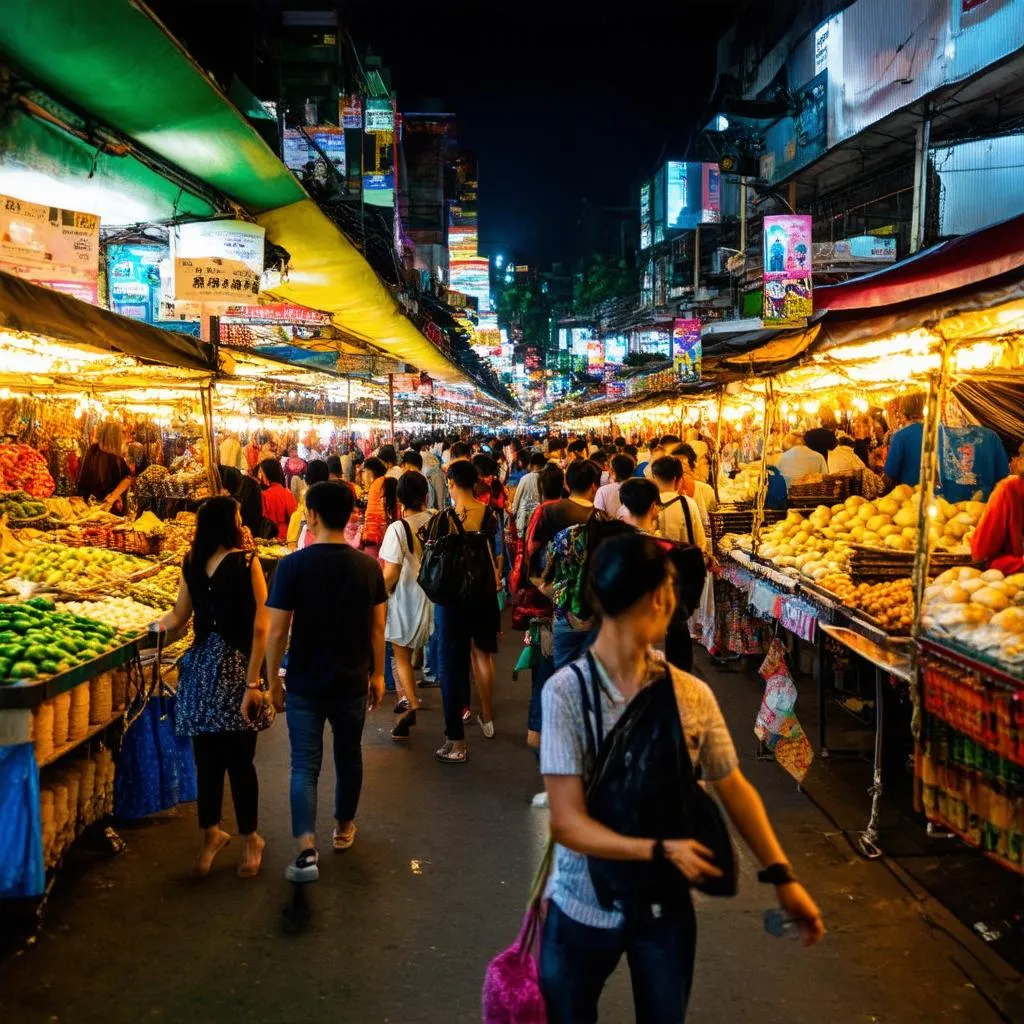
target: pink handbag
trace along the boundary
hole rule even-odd
[[[489,963],[485,976],[482,997],[482,1024],[547,1024],[546,1006],[540,987],[537,952],[541,933],[541,905],[551,867],[553,845],[550,838],[533,884],[529,906],[516,941]]]

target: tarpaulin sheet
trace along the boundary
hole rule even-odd
[[[272,291],[277,298],[331,313],[337,326],[350,335],[373,344],[397,359],[442,381],[468,382],[469,378],[434,346],[404,314],[400,305],[352,243],[326,216],[311,199],[261,214],[256,221],[265,227],[268,240],[285,248],[291,256],[288,279]]]
[[[0,271],[0,327],[36,334],[67,342],[87,345],[107,351],[117,351],[151,363],[213,373],[217,368],[215,351],[211,345],[193,337],[156,328]]]
[[[893,265],[840,284],[815,288],[814,299],[816,310],[863,310],[932,297],[981,283],[1024,267],[1024,214],[1001,223],[931,247]]]
[[[305,194],[289,170],[214,83],[139,0],[4,0],[0,55],[57,99],[88,113],[255,212],[295,202]]]
[[[41,832],[39,776],[32,742],[0,747],[0,899],[29,897],[42,895],[45,885]]]

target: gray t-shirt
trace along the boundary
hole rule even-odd
[[[670,665],[690,757],[695,766],[700,766],[704,781],[714,782],[725,778],[739,765],[734,745],[714,694],[705,682]],[[577,676],[569,665],[558,672],[545,684],[542,697],[543,725],[541,744],[541,772],[545,775],[583,775],[586,744],[583,707]],[[613,929],[623,926],[625,916],[617,910],[607,911],[600,905],[591,881],[586,856],[556,845],[553,874],[548,886],[551,897],[562,911],[577,922],[593,927]],[[612,729],[625,710],[627,702],[595,655],[602,692],[601,708],[605,736]],[[660,678],[666,666],[660,655],[652,652],[648,680]],[[587,658],[576,663],[589,684],[589,668]]]

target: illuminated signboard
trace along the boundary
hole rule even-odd
[[[765,326],[803,326],[813,311],[812,283],[813,257],[811,240],[812,232],[812,219],[810,215],[787,215],[765,216],[763,228],[764,267],[763,320]]]
[[[628,338],[622,335],[616,335],[605,338],[604,344],[605,348],[605,363],[619,365],[624,363],[628,348]]]
[[[365,120],[365,132],[370,133],[385,132],[389,133],[394,131],[394,110],[390,99],[371,99],[366,99]]]
[[[666,164],[663,172],[665,176],[665,210],[664,217],[667,230],[690,230],[703,223],[713,223],[721,221],[721,185],[719,169],[716,164],[671,161]],[[653,217],[659,217],[656,210]]]
[[[702,358],[701,321],[697,319],[688,319],[676,318],[673,323],[672,342],[672,351],[673,365],[677,376],[681,381],[695,382],[700,380]]]
[[[676,228],[682,225],[684,215],[688,205],[687,186],[687,163],[672,161],[666,165],[666,177],[667,181],[666,192],[666,222],[670,228]]]
[[[650,247],[652,243],[651,194],[651,182],[646,182],[641,186],[640,205],[640,246],[642,250]]]
[[[599,374],[603,371],[604,365],[604,343],[595,338],[587,342],[588,372],[592,374]]]
[[[589,351],[588,345],[594,339],[595,335],[594,328],[573,328],[570,332],[570,350],[574,355],[583,356],[587,356]]]

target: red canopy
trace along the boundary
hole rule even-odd
[[[879,307],[927,298],[979,283],[1024,267],[1024,213],[1009,220],[937,245],[888,267],[841,284],[814,288],[815,311],[855,310]]]

